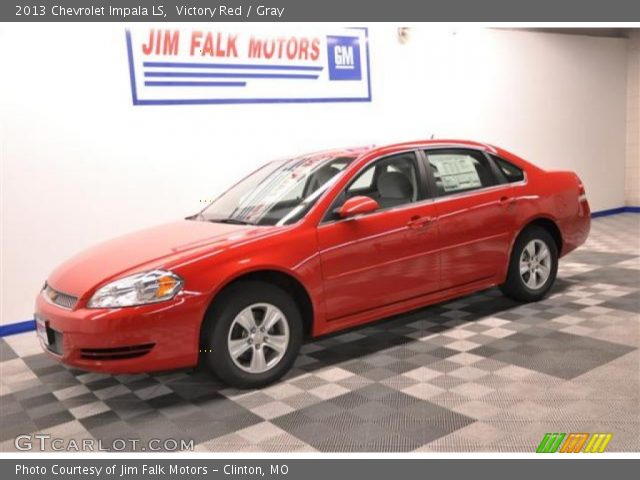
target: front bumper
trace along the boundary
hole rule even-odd
[[[42,347],[50,356],[63,363],[80,369],[112,373],[136,373],[165,370],[194,366],[198,362],[199,331],[206,306],[203,299],[179,295],[173,300],[150,305],[113,309],[88,309],[80,307],[69,310],[49,303],[42,294],[37,297],[35,316],[38,323],[45,326],[49,345],[41,340]]]

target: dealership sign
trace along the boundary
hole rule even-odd
[[[326,102],[354,102],[371,100],[368,36],[367,28],[354,28],[294,29],[281,25],[277,27],[242,29],[233,26],[217,27],[142,27],[126,31],[126,37],[133,105]]]

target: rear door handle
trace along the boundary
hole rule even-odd
[[[424,228],[428,226],[435,221],[435,217],[429,217],[413,216],[407,224],[408,228],[417,229]]]
[[[516,198],[514,197],[504,196],[500,198],[499,203],[502,206],[507,206],[512,205],[516,203]]]

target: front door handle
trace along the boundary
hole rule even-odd
[[[408,228],[417,229],[424,228],[428,226],[435,221],[434,217],[413,216],[407,224]]]

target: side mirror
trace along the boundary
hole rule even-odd
[[[342,218],[349,218],[357,215],[370,213],[379,209],[379,204],[372,198],[365,196],[355,196],[345,201],[345,203],[335,211]]]

